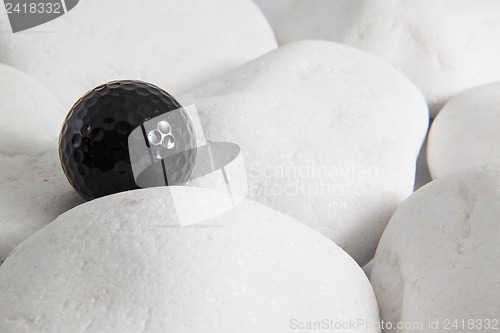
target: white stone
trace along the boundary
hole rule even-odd
[[[178,1],[174,0],[87,0],[79,2],[75,8],[55,20],[25,32],[0,34],[0,61],[18,68],[33,76],[46,85],[52,93],[62,101],[67,110],[87,91],[102,83],[117,79],[139,79],[151,82],[165,89],[174,95],[227,72],[275,48],[276,44],[274,34],[265,18],[253,2],[249,0],[213,0],[209,1],[189,0]],[[0,11],[0,31],[10,31],[5,11]]]
[[[432,124],[427,145],[427,156],[429,168],[433,178],[444,176],[464,169],[482,164],[500,164],[500,82],[470,90],[450,100],[440,112]]]
[[[436,180],[418,191],[399,207],[386,229],[378,247],[371,276],[371,281],[374,287],[383,320],[395,323],[400,321],[409,323],[422,322],[425,326],[418,332],[437,332],[428,328],[428,320],[440,322],[440,332],[444,332],[444,320],[457,320],[459,324],[463,318],[468,326],[468,319],[498,319],[498,310],[500,306],[500,259],[499,224],[500,214],[500,169],[481,167]],[[488,332],[476,322],[471,327],[466,326],[465,332]],[[398,332],[414,332],[418,330],[394,330]]]
[[[65,112],[57,100],[48,93],[43,86],[27,75],[10,67],[0,64],[0,181],[1,185],[0,190],[0,263],[17,244],[50,222],[60,214],[82,201],[68,183],[60,166],[58,154],[58,135],[65,117]]]
[[[328,239],[288,217],[247,199],[220,216],[186,228],[179,227],[176,217],[184,212],[174,205],[175,200],[192,203],[184,209],[203,212],[227,200],[227,193],[188,187],[160,187],[125,192],[91,201],[69,211],[21,244],[0,268],[0,331],[5,332],[182,332],[250,333],[261,332],[295,332],[293,319],[303,322],[328,319],[340,322],[362,319],[372,323],[378,323],[378,310],[371,286],[362,270],[348,255]],[[380,332],[376,328],[361,332]]]
[[[224,77],[193,92],[194,97],[207,140],[233,142],[241,146],[249,179],[250,198],[291,216],[321,232],[333,240],[362,265],[372,258],[380,236],[395,209],[413,190],[416,159],[427,130],[429,116],[425,101],[418,89],[400,73],[376,58],[353,48],[325,41],[304,41],[288,45],[243,66]]]
[[[278,38],[281,43],[302,39],[325,39],[347,44],[367,51],[383,59],[403,72],[416,83],[426,96],[433,117],[450,98],[470,88],[500,80],[500,63],[497,58],[500,51],[500,2],[496,0],[380,0],[295,0],[282,20],[277,31]]]

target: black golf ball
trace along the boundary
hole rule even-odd
[[[174,110],[183,110],[181,104],[165,91],[149,83],[138,81],[127,80],[110,82],[97,87],[78,100],[67,115],[59,139],[59,156],[63,170],[69,182],[80,195],[88,200],[115,193],[138,188],[135,181],[130,158],[128,143],[129,136],[133,130],[140,126],[145,122],[156,117]],[[192,124],[188,115],[183,111],[175,113],[175,128],[171,129],[176,141],[177,147],[195,147],[196,141]],[[187,181],[195,158],[195,149],[182,150],[182,157],[176,161],[182,173],[177,182]]]

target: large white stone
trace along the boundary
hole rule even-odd
[[[444,176],[466,168],[483,164],[500,164],[500,82],[479,87],[466,92],[454,98],[447,103],[433,122],[429,135],[427,149],[428,165],[433,178]]]
[[[86,0],[80,2],[75,8],[55,20],[25,32],[0,34],[0,61],[21,69],[44,83],[63,104],[68,109],[87,91],[102,83],[117,79],[140,79],[157,84],[171,93],[176,94],[227,72],[275,48],[276,44],[274,34],[265,18],[253,2],[249,0],[213,0],[209,1],[191,0],[178,1],[174,0]],[[2,10],[0,14],[0,31],[10,30],[6,13]]]
[[[383,59],[402,71],[417,84],[426,97],[431,109],[431,115],[435,116],[444,103],[454,96],[470,88],[480,85],[500,80],[500,63],[497,58],[500,51],[500,2],[495,0],[309,0],[295,0],[284,17],[277,31],[278,38],[281,43],[302,39],[327,39],[351,45],[367,51]]]
[[[428,320],[441,322],[438,331],[445,332],[444,324],[446,319],[460,323],[463,318],[468,326],[468,319],[483,320],[498,320],[498,310],[500,306],[500,259],[500,222],[500,169],[481,167],[438,179],[418,191],[399,207],[387,227],[378,247],[371,276],[383,320],[392,322],[423,323],[423,329],[418,332],[437,332],[428,328]],[[490,332],[491,330],[482,329],[476,321],[471,327],[466,326],[465,332]],[[399,332],[413,332],[417,330],[393,330]]]
[[[427,130],[429,116],[425,101],[418,89],[400,73],[376,58],[353,48],[324,41],[304,41],[287,45],[243,66],[224,77],[193,92],[207,140],[234,142],[241,146],[249,179],[250,198],[291,216],[321,232],[333,240],[361,264],[367,263],[372,257],[381,234],[395,209],[413,190],[416,158]]]
[[[68,183],[60,166],[57,147],[57,138],[65,116],[65,112],[57,100],[53,97],[37,82],[26,74],[4,65],[0,64],[0,181],[0,254],[0,263],[17,244],[50,222],[60,214],[82,201]]]
[[[301,322],[327,319],[343,323],[360,319],[374,324],[378,322],[378,311],[372,288],[362,270],[348,255],[327,238],[284,215],[247,199],[234,208],[214,218],[183,228],[179,226],[177,216],[210,210],[227,200],[227,193],[188,187],[159,187],[120,193],[89,202],[69,211],[21,244],[0,268],[0,331],[5,332],[214,332],[220,333],[293,332],[294,319]],[[360,332],[380,332],[376,328]],[[176,206],[174,202],[191,204]]]

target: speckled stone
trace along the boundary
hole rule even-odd
[[[373,0],[294,0],[277,29],[277,35],[281,44],[303,39],[326,39],[357,47],[383,59],[407,75],[423,92],[429,104],[432,117],[436,116],[438,112],[449,99],[473,87],[500,80],[500,62],[498,61],[500,33],[500,2],[496,0]]]
[[[433,122],[429,135],[427,147],[427,158],[430,171],[433,178],[449,175],[458,171],[483,164],[495,164],[500,165],[500,82],[475,88],[464,93],[454,98],[447,103]]]
[[[0,61],[24,71],[42,82],[63,104],[68,110],[84,93],[100,84],[114,80],[135,79],[153,83],[168,91],[174,95],[226,73],[242,64],[276,48],[274,33],[263,15],[251,0],[213,0],[209,1],[191,0],[118,0],[84,0],[63,16],[40,26],[18,34],[0,33]],[[0,31],[10,31],[5,11],[0,11]]]
[[[4,259],[17,244],[50,222],[59,215],[82,201],[67,182],[60,165],[57,149],[57,137],[66,113],[57,100],[42,86],[28,75],[0,63],[0,184],[0,253],[0,261]]]
[[[324,318],[344,322],[361,318],[374,323],[378,322],[378,310],[371,286],[363,272],[351,258],[331,241],[289,217],[249,200],[244,200],[234,208],[217,217],[183,228],[179,227],[178,217],[185,213],[203,213],[227,201],[227,193],[192,187],[159,187],[120,193],[91,201],[65,213],[48,226],[22,243],[0,268],[0,331],[5,332],[123,332],[171,332],[242,333],[293,332],[291,320],[316,321]],[[174,202],[190,204],[177,207]],[[364,331],[377,333],[377,328]]]
[[[287,45],[243,66],[229,74],[192,92],[207,140],[234,142],[240,146],[245,160],[250,189],[250,198],[291,216],[321,232],[334,241],[362,265],[372,258],[382,231],[400,202],[413,192],[416,159],[427,131],[429,116],[427,106],[421,93],[407,78],[375,57],[353,48],[325,41],[302,41]]]
[[[498,320],[498,310],[500,306],[500,259],[500,244],[498,239],[500,232],[500,205],[500,169],[496,167],[479,167],[448,176],[439,178],[419,190],[400,206],[387,226],[377,250],[371,275],[371,281],[375,290],[382,318],[386,322],[425,323],[422,332],[437,332],[428,328],[428,320],[440,322],[440,331],[444,332],[444,320],[465,320],[466,324],[468,319],[483,320]],[[471,328],[463,331],[472,332],[487,332],[492,330],[481,329],[478,323],[474,322]],[[397,332],[415,332],[408,330],[401,330]]]

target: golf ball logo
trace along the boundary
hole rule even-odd
[[[132,169],[137,186],[144,187],[167,185],[182,185],[188,181],[194,169],[197,151],[196,134],[193,128],[192,121],[185,108],[178,109],[169,111],[146,121],[130,133],[128,146]]]
[[[224,200],[218,200],[217,204],[202,212],[190,210],[190,202],[185,200],[177,200],[176,196],[172,195],[173,205],[177,211],[184,212],[177,216],[180,227],[190,226],[213,218],[232,208],[243,200],[248,195],[248,186],[245,165],[240,148],[237,144],[229,142],[213,142],[206,139],[198,113],[194,105],[173,110],[147,120],[143,124],[132,131],[128,140],[128,146],[132,169],[137,186],[142,188],[158,186],[179,186],[185,185],[212,189],[227,193]],[[217,225],[205,223],[204,227]]]
[[[153,155],[156,159],[160,159],[165,157],[167,151],[173,149],[175,146],[175,138],[172,132],[172,127],[168,121],[162,120],[157,125],[156,129],[150,131],[147,136],[148,141],[153,151]]]

